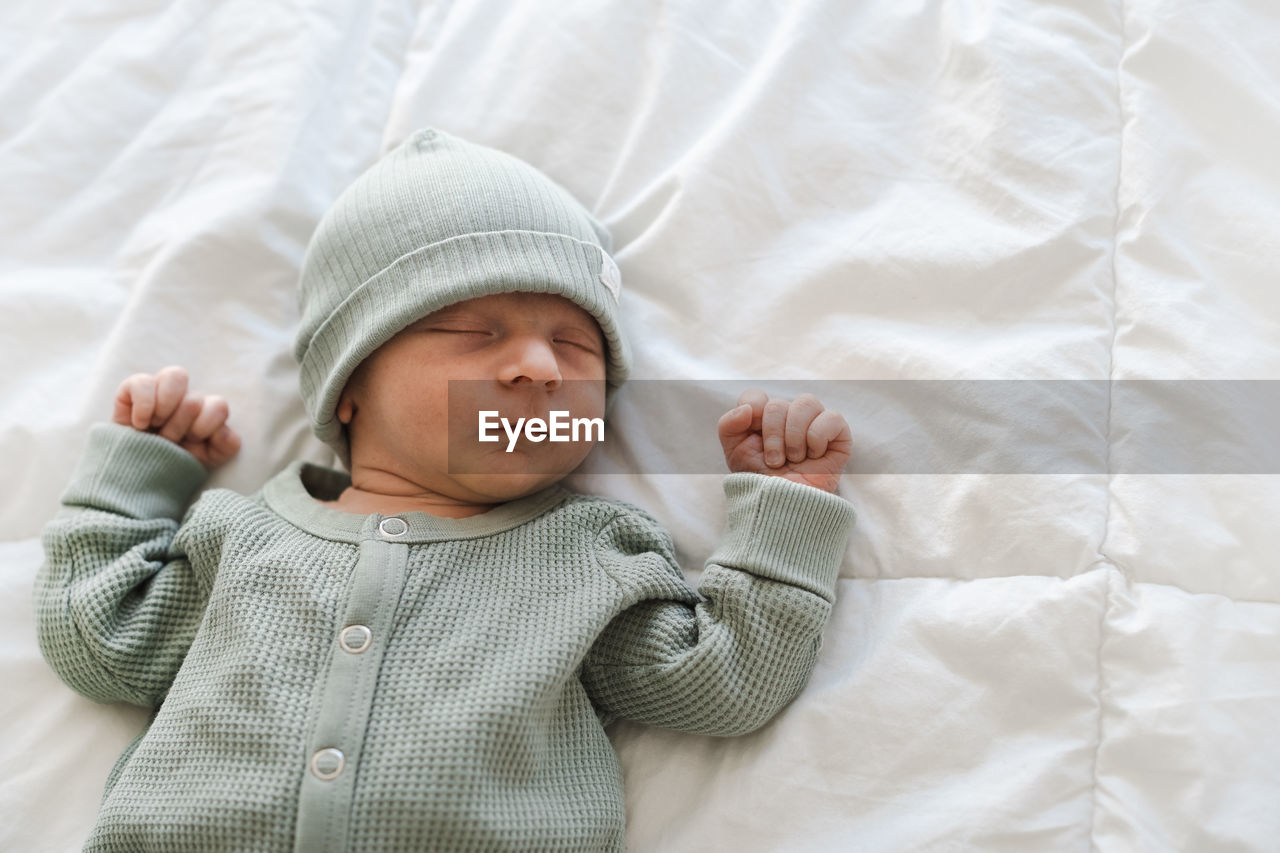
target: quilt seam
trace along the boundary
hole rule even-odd
[[[1112,583],[1116,570],[1109,563],[1102,566],[1105,575],[1098,621],[1098,643],[1096,657],[1097,674],[1095,683],[1097,706],[1096,736],[1090,775],[1091,791],[1088,841],[1090,851],[1099,851],[1095,836],[1098,808],[1098,765],[1104,734],[1104,698],[1107,688],[1103,658],[1107,626],[1107,619],[1110,607]]]
[[[1099,761],[1105,734],[1105,710],[1106,680],[1104,654],[1113,576],[1118,571],[1126,584],[1130,577],[1105,552],[1109,534],[1113,500],[1113,473],[1112,469],[1114,384],[1118,327],[1119,238],[1122,214],[1122,196],[1124,172],[1124,139],[1127,120],[1123,84],[1123,67],[1127,41],[1125,0],[1117,0],[1119,27],[1119,44],[1116,57],[1115,80],[1117,127],[1116,169],[1114,196],[1115,215],[1113,221],[1111,247],[1111,336],[1108,347],[1108,370],[1105,445],[1105,503],[1102,533],[1097,550],[1098,556],[1107,570],[1099,611],[1096,663],[1097,717],[1095,735],[1096,739],[1090,772],[1091,792],[1088,837],[1089,851],[1099,851],[1096,835],[1099,807]]]

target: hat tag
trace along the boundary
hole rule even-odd
[[[599,279],[606,286],[616,303],[620,300],[621,277],[619,268],[607,252],[601,250],[602,266]]]

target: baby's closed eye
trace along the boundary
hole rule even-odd
[[[592,354],[599,354],[599,348],[579,340],[568,338],[558,338],[553,342],[558,343],[568,344],[586,351]]]
[[[481,329],[431,327],[425,331],[464,335],[489,335],[493,333],[489,330]],[[585,350],[594,354],[599,352],[598,348],[582,340],[569,337],[559,337],[552,340],[554,343],[572,345]]]

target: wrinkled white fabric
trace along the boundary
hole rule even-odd
[[[314,223],[345,184],[418,125],[432,124],[530,160],[581,198],[613,232],[636,378],[741,380],[940,379],[1280,379],[1280,10],[1269,0],[1008,0],[578,3],[249,0],[55,0],[0,8],[0,456],[5,488],[0,503],[0,721],[0,849],[73,850],[87,834],[109,767],[146,718],[139,709],[97,706],[66,689],[40,660],[29,603],[40,541],[91,422],[108,416],[113,388],[129,373],[183,363],[198,390],[226,395],[245,450],[210,482],[251,492],[292,459],[332,460],[307,430],[290,352],[297,267]],[[1107,468],[1078,474],[851,474],[841,487],[860,512],[819,666],[807,690],[766,729],[726,741],[621,724],[612,731],[625,769],[634,850],[1272,851],[1280,834],[1280,524],[1280,474],[1120,474],[1142,451],[1142,433],[1189,414],[1136,409],[1117,395],[1096,427]],[[667,525],[693,579],[724,526],[718,476],[642,474],[572,477],[567,485],[639,502]],[[637,452],[715,425],[680,421],[680,413],[623,406],[610,426],[626,439],[608,462],[625,471]],[[843,406],[857,445],[881,437],[861,432],[857,404]],[[1243,411],[1235,435],[1268,434]]]

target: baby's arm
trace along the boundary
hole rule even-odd
[[[156,707],[163,700],[196,632],[208,597],[221,536],[207,524],[178,522],[191,498],[207,477],[205,464],[217,464],[237,451],[240,439],[226,427],[225,403],[186,396],[186,372],[169,368],[157,376],[131,376],[117,391],[114,424],[95,424],[57,515],[42,531],[46,559],[37,573],[35,591],[37,632],[43,655],[66,684],[92,700]]]
[[[836,579],[855,514],[849,502],[834,493],[851,446],[849,427],[840,414],[827,411],[809,394],[793,402],[771,401],[761,392],[747,391],[737,407],[719,420],[719,433],[731,472],[724,481],[728,518],[724,538],[706,563],[698,595],[685,584],[669,535],[648,514],[638,511],[617,514],[596,538],[596,559],[637,601],[613,620],[593,647],[582,669],[583,684],[606,720],[618,717],[699,733],[722,735],[741,734],[762,726],[798,694],[810,676],[835,595]]]
[[[776,477],[743,472],[730,474],[723,480],[729,519],[723,540],[706,562],[698,594],[687,587],[665,531],[645,513],[629,512],[617,515],[597,536],[597,560],[636,601],[612,621],[592,648],[582,670],[583,684],[607,722],[616,717],[703,734],[736,735],[761,727],[797,695],[809,678],[834,599],[836,578],[854,515],[852,506],[842,497]]]

